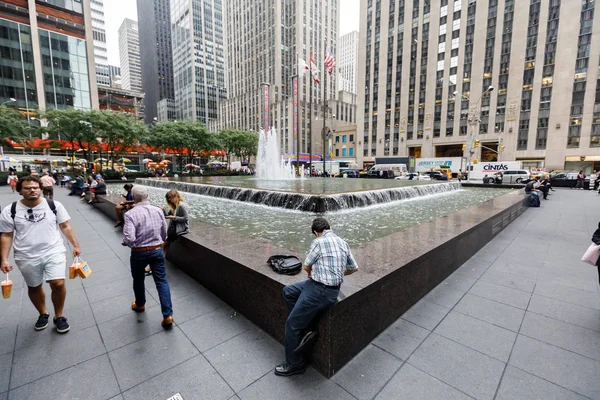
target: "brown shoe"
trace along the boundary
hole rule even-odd
[[[172,326],[174,321],[172,316],[168,316],[163,319],[161,323],[162,327],[166,329],[170,329]]]
[[[133,311],[140,313],[145,311],[145,306],[137,306],[136,302],[134,301],[133,300],[131,307]]]

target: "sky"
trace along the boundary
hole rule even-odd
[[[136,0],[104,0],[106,30],[109,64],[119,66],[118,29],[125,18],[137,20],[137,11]],[[359,16],[360,0],[339,0],[338,3],[341,7],[340,14],[340,23],[339,28],[340,36],[354,30],[358,30],[359,24]]]

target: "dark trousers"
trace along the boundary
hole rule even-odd
[[[317,316],[334,304],[337,299],[339,292],[339,287],[328,287],[309,278],[308,280],[285,286],[283,290],[284,297],[289,313],[290,313],[286,322],[285,337],[285,344],[286,362],[293,366],[299,366],[305,362],[305,358],[303,354],[294,354],[293,350],[300,344],[302,338]]]
[[[543,198],[546,199],[549,191],[549,187],[547,186],[541,186],[538,188],[543,194]]]
[[[165,259],[162,248],[145,252],[132,252],[130,258],[130,264],[133,281],[133,287],[135,298],[136,306],[144,306],[146,301],[145,290],[145,267],[149,264],[152,271],[152,276],[154,280],[158,294],[163,317],[173,316],[173,314],[170,291],[166,276]]]

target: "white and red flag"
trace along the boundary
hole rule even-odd
[[[331,54],[329,46],[328,48],[327,46],[325,57],[325,66],[329,75],[332,75],[334,69],[336,65],[335,57]]]
[[[318,70],[313,57],[311,53],[310,65],[310,69],[313,79],[316,83],[320,83],[320,81],[318,77]]]

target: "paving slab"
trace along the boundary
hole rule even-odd
[[[398,319],[372,342],[375,346],[379,347],[389,353],[394,355],[405,362],[412,353],[426,338],[430,331],[403,319]]]
[[[504,374],[502,382],[495,400],[583,400],[587,398],[570,391],[541,378],[509,365]]]

